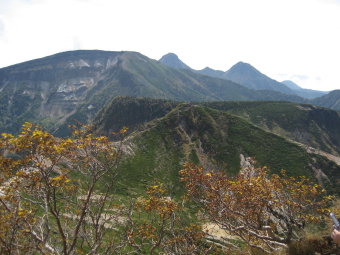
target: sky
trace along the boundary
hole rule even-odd
[[[278,81],[291,80],[304,88],[328,91],[340,88],[340,0],[132,0],[0,0],[0,68],[21,62],[54,54],[58,52],[81,49],[95,49],[115,51],[136,51],[154,59],[160,59],[162,55],[171,52],[177,54],[182,61],[194,69],[202,69],[206,67],[226,71],[233,65],[240,61],[249,63],[263,73]]]

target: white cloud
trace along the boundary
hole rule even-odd
[[[0,37],[4,36],[5,32],[5,25],[3,21],[2,21],[0,17]]]
[[[184,0],[123,0],[1,0],[0,5],[0,16],[6,29],[0,36],[0,67],[66,50],[79,49],[126,50],[138,51],[152,58],[159,59],[164,53],[175,52],[185,62],[194,68],[199,69],[209,66],[216,69],[226,70],[238,61],[248,62],[266,74],[278,80],[278,73],[297,74],[304,74],[310,77],[320,76],[322,81],[327,83],[327,89],[340,88],[340,79],[337,75],[340,57],[338,46],[340,42],[340,24],[339,5],[335,4],[338,0],[256,0]],[[317,86],[304,80],[302,86]]]

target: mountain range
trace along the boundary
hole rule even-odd
[[[82,50],[62,53],[0,69],[0,130],[17,132],[21,124],[26,121],[38,122],[62,135],[65,124],[75,119],[86,122],[92,119],[102,107],[113,98],[117,96],[137,96],[184,101],[222,101],[271,100],[275,101],[308,102],[320,105],[327,105],[334,109],[340,109],[336,94],[325,98],[320,97],[310,101],[294,94],[286,94],[282,92],[291,89],[280,83],[274,86],[281,87],[280,91],[264,86],[267,90],[251,89],[246,83],[241,85],[232,81],[205,75],[190,70],[174,55],[168,55],[162,58],[162,62],[151,59],[136,52],[87,51]],[[233,74],[235,78],[237,70],[251,69],[248,73],[257,73],[257,77],[262,75],[248,64],[238,64],[226,73]],[[177,69],[170,67],[165,64],[177,65]]]
[[[255,156],[260,165],[268,165],[274,173],[284,168],[292,175],[305,175],[313,177],[330,190],[337,192],[340,175],[339,157],[340,153],[340,114],[335,110],[340,110],[340,90],[336,90],[315,98],[302,97],[306,91],[291,83],[285,85],[266,76],[249,64],[240,62],[226,72],[206,68],[200,71],[194,70],[185,64],[174,54],[167,54],[158,61],[135,52],[86,51],[81,50],[61,53],[0,69],[0,131],[17,133],[24,121],[38,122],[58,136],[69,136],[67,125],[75,120],[86,123],[94,123],[95,133],[108,135],[124,126],[130,127],[125,147],[131,152],[122,165],[122,191],[148,183],[158,177],[173,186],[172,190],[180,192],[181,186],[178,181],[178,172],[183,162],[188,161],[198,163],[209,169],[224,169],[231,174],[236,174],[240,166],[240,158]]]
[[[0,69],[0,125],[1,129],[17,131],[23,121],[37,121],[53,130],[57,130],[61,125],[69,120],[76,119],[87,122],[111,99],[116,96],[139,96],[187,101],[236,100],[277,100],[300,101],[301,97],[286,95],[272,91],[253,91],[233,82],[201,75],[187,70],[174,69],[135,52],[76,51],[66,52]]]
[[[312,99],[327,94],[327,92],[307,89],[304,89],[300,87],[295,83],[291,81],[286,81],[280,82],[276,81],[265,75],[249,64],[242,62],[238,62],[227,71],[225,72],[219,70],[215,70],[208,67],[201,70],[195,70],[191,68],[181,61],[176,54],[172,53],[168,53],[162,57],[159,61],[164,64],[177,69],[186,69],[202,74],[217,78],[229,80],[242,85],[250,89],[259,90],[271,90],[280,92],[285,94],[296,95],[306,98]]]

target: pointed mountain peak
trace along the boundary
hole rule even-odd
[[[172,52],[169,53],[164,55],[161,59],[174,59],[179,60],[178,56],[174,53],[170,53]]]
[[[185,64],[185,63],[181,61],[177,55],[173,53],[169,53],[165,55],[158,61],[170,67],[178,69],[187,69],[191,70],[191,68]]]
[[[227,72],[230,73],[234,72],[251,73],[260,73],[257,69],[248,63],[242,62],[240,61],[231,67]]]
[[[228,70],[225,74],[225,78],[230,80],[236,83],[238,83],[248,88],[256,90],[272,90],[287,94],[296,94],[290,88],[285,85],[274,80],[262,73],[250,64],[242,62],[238,62]]]
[[[205,67],[205,68],[200,71],[215,71],[215,70],[209,67]]]

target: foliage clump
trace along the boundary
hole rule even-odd
[[[321,222],[333,197],[327,195],[321,187],[311,182],[305,177],[288,177],[284,171],[280,175],[274,174],[270,175],[266,167],[256,168],[251,164],[241,170],[237,176],[230,177],[221,172],[209,172],[198,166],[187,163],[180,172],[181,180],[185,183],[188,200],[180,202],[169,195],[163,184],[155,183],[147,188],[145,195],[131,198],[129,204],[123,197],[124,203],[115,194],[119,164],[123,156],[124,146],[123,141],[113,143],[105,136],[95,136],[89,125],[73,126],[73,136],[69,138],[57,138],[38,126],[26,122],[18,136],[2,133],[0,139],[0,254],[61,254],[65,255],[78,254],[242,254],[245,243],[251,251],[257,250],[263,253],[285,249],[294,241],[299,239],[299,229],[303,229],[308,222]],[[229,233],[229,238],[217,238],[202,230],[202,218],[196,212],[198,207],[204,219],[216,224]],[[128,131],[124,128],[115,135],[122,136]]]
[[[189,197],[198,204],[209,221],[217,224],[223,229],[227,230],[230,234],[239,238],[251,247],[262,250],[269,253],[283,248],[287,248],[291,241],[299,238],[298,230],[303,228],[307,223],[323,221],[323,215],[328,212],[328,208],[333,197],[326,195],[324,190],[318,185],[311,182],[305,177],[288,177],[283,170],[281,176],[274,174],[270,175],[266,167],[255,168],[251,164],[234,177],[230,177],[221,172],[207,172],[201,167],[188,163],[180,173],[186,186]]]
[[[91,127],[86,125],[79,128],[73,125],[73,137],[65,139],[57,138],[38,126],[29,123],[25,123],[20,134],[16,137],[5,133],[1,134],[0,141],[0,166],[1,170],[0,177],[0,253],[11,254],[31,254],[37,252],[44,254],[74,254],[83,249],[95,253],[100,249],[104,249],[102,244],[107,237],[107,231],[103,231],[106,225],[117,220],[117,216],[104,217],[108,202],[112,199],[111,192],[114,180],[117,174],[117,166],[122,154],[119,146],[115,146],[105,137],[95,137],[91,131]],[[103,192],[99,195],[95,193],[104,177],[111,181],[105,182],[101,188]],[[115,246],[107,241],[105,249],[111,250]],[[98,195],[100,199],[93,199]],[[121,134],[127,131],[122,129]]]

